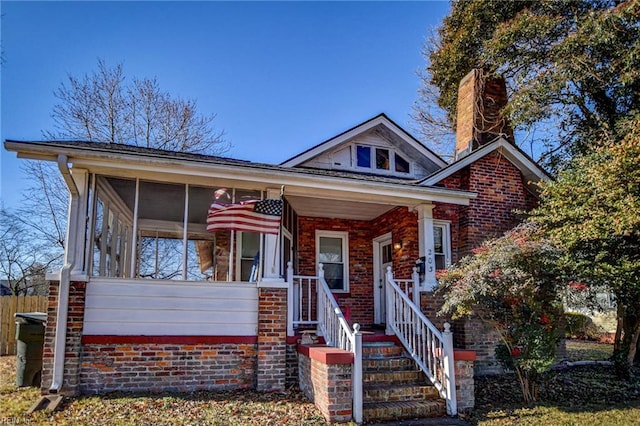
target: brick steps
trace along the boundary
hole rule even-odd
[[[380,402],[367,402],[363,404],[363,420],[366,422],[377,421],[388,421],[429,417],[443,417],[446,410],[444,400],[426,400],[424,401],[402,401]]]
[[[396,384],[392,386],[386,385],[368,385],[364,387],[363,392],[365,401],[370,401],[374,402],[387,401],[417,400],[432,399],[439,399],[439,394],[436,388],[431,385],[411,384]]]
[[[445,402],[440,397],[438,391],[428,381],[424,375],[416,366],[413,360],[404,354],[403,348],[392,342],[380,342],[370,343],[364,342],[363,347],[363,421],[368,422],[388,421],[426,417],[440,417],[446,414]]]

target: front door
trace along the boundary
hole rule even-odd
[[[386,297],[385,284],[387,267],[392,266],[392,242],[391,233],[380,236],[374,239],[374,300],[375,310],[374,315],[376,324],[386,324]]]

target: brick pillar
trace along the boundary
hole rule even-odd
[[[457,404],[458,412],[467,412],[473,409],[475,405],[474,364],[475,358],[475,352],[472,351],[454,350],[455,368],[456,390]]]
[[[84,315],[86,282],[70,282],[69,298],[64,369],[64,380],[60,393],[67,395],[75,395],[79,393],[81,343]],[[54,350],[59,288],[59,282],[51,281],[49,287],[49,292],[47,314],[47,322],[43,352],[43,366],[41,391],[47,394],[52,383],[53,375]]]
[[[258,334],[257,391],[284,391],[286,383],[286,352],[287,318],[287,288],[269,287],[260,287],[259,292]]]

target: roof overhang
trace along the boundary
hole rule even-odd
[[[58,155],[65,155],[73,168],[86,169],[93,173],[129,178],[138,178],[157,181],[217,187],[224,186],[264,190],[285,187],[285,194],[293,200],[294,208],[298,204],[301,210],[305,210],[312,198],[317,206],[360,204],[352,209],[344,209],[346,214],[350,211],[361,211],[362,218],[398,206],[413,207],[422,204],[435,202],[468,205],[470,199],[475,198],[475,193],[408,183],[404,184],[310,174],[297,169],[276,166],[272,167],[255,163],[221,164],[211,161],[201,161],[154,154],[124,152],[110,149],[85,149],[68,145],[55,145],[44,142],[27,142],[5,141],[5,149],[19,153],[18,158],[57,161]],[[363,203],[368,204],[370,208],[362,208]]]
[[[421,181],[419,185],[430,186],[436,185],[444,179],[474,162],[491,153],[497,151],[518,168],[522,174],[526,185],[528,189],[535,192],[535,183],[542,181],[547,181],[552,178],[536,163],[528,156],[517,147],[503,138],[500,138],[495,141],[485,145],[473,152],[443,169],[429,176]]]

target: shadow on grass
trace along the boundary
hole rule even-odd
[[[640,371],[635,371],[632,380],[626,381],[617,379],[611,366],[582,366],[560,371],[550,371],[541,378],[537,403],[529,405],[523,402],[517,378],[513,374],[476,378],[476,408],[470,415],[470,420],[475,424],[489,425],[526,424],[550,425],[555,424],[600,424],[640,424]]]

